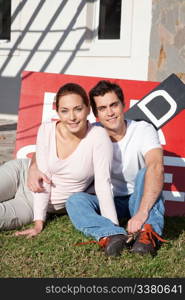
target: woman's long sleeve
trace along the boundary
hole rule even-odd
[[[111,187],[111,169],[113,154],[113,148],[112,143],[108,135],[104,129],[99,127],[100,134],[94,142],[93,155],[94,172],[95,190],[96,194],[98,198],[100,207],[101,215],[111,220],[115,224],[119,224],[118,221],[113,195]]]
[[[39,128],[37,137],[36,148],[36,159],[37,165],[39,170],[44,173],[47,177],[51,177],[48,170],[48,166],[49,144],[49,132],[47,129],[45,124],[42,124]],[[43,181],[44,192],[38,193],[34,193],[34,221],[37,220],[41,220],[45,221],[46,217],[47,209],[50,196],[51,185],[44,182]]]

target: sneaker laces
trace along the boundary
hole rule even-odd
[[[104,237],[102,238],[98,241],[93,241],[95,240],[85,242],[81,242],[76,244],[73,245],[75,246],[84,245],[92,243],[96,243],[97,244],[101,247],[104,248],[107,244],[109,241],[109,237]],[[126,242],[127,243],[129,243],[131,240],[136,238],[136,234],[129,234],[127,235],[128,239]]]
[[[105,238],[102,238],[98,241],[93,241],[95,240],[85,242],[81,242],[74,245],[75,246],[84,245],[92,243],[96,243],[97,244],[102,248],[104,248],[108,242],[109,240],[109,238],[107,237],[103,237]]]
[[[144,230],[141,230],[139,233],[138,241],[145,244],[150,244],[151,242],[153,246],[156,247],[156,245],[155,238],[160,241],[163,242],[168,242],[168,241],[162,238],[155,232],[150,224],[145,224],[144,226]]]

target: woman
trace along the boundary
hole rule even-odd
[[[34,221],[33,227],[23,231],[16,232],[16,235],[36,236],[42,231],[46,220],[47,213],[59,213],[64,210],[66,201],[71,194],[85,191],[94,179],[95,189],[100,205],[100,212],[103,217],[107,218],[109,222],[113,223],[117,229],[117,233],[122,233],[122,229],[117,226],[118,222],[110,185],[110,173],[112,157],[112,145],[107,133],[102,127],[94,126],[90,125],[87,119],[90,110],[88,97],[84,89],[80,86],[72,82],[61,87],[57,93],[56,98],[56,109],[60,120],[43,124],[39,127],[36,146],[36,159],[38,168],[49,177],[50,183],[43,183],[44,191],[40,193],[33,193],[28,190],[26,186],[26,181],[28,166],[27,160],[19,160],[11,161],[3,165],[0,169],[0,175],[2,179],[0,183],[0,230],[13,229],[22,225],[28,224]]]

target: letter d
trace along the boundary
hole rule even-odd
[[[173,98],[164,90],[158,90],[153,92],[147,96],[142,100],[138,102],[138,106],[143,112],[151,121],[155,126],[157,128],[159,128],[168,120],[175,114],[177,108],[177,104]],[[170,109],[159,119],[157,119],[153,113],[145,106],[150,102],[156,97],[159,97],[157,96],[162,96],[170,105]]]

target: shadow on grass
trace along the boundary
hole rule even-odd
[[[172,240],[174,240],[178,239],[180,235],[181,235],[184,230],[185,232],[185,217],[181,217],[175,216],[177,217],[165,217],[164,234],[165,238]]]
[[[57,214],[51,213],[53,214],[48,214],[46,223],[49,224],[54,220],[56,220],[64,216],[67,216],[67,212],[62,212],[64,213]]]

